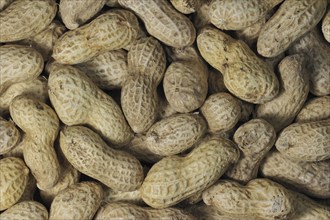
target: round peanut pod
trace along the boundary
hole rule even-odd
[[[102,139],[101,137],[91,130],[85,127],[79,126],[71,126],[73,127],[68,127],[62,130],[60,136],[60,146],[63,153],[72,166],[82,173],[98,180],[112,189],[124,191],[131,191],[137,189],[142,183],[144,176],[142,167],[139,161],[133,156],[128,153],[110,148]],[[90,158],[87,161],[86,158]]]
[[[9,113],[9,108],[10,104],[15,97],[21,95],[28,95],[34,97],[43,102],[44,102],[48,99],[48,95],[47,80],[43,77],[39,77],[30,81],[24,81],[19,83],[15,83],[10,86],[7,90],[0,94],[0,115],[5,115]]]
[[[233,142],[222,138],[214,137],[205,140],[199,143],[198,146],[185,157],[175,156],[171,156],[164,158],[152,166],[145,179],[141,187],[141,195],[145,203],[154,208],[165,208],[174,205],[195,194],[207,188],[219,179],[228,168],[229,166],[237,161],[239,157],[239,152]]]
[[[286,0],[271,18],[271,19],[266,22],[259,35],[257,46],[258,53],[266,57],[274,57],[288,49],[291,44],[304,34],[311,30],[311,29],[317,25],[322,18],[326,10],[327,0]]]
[[[296,117],[295,121],[304,123],[305,122],[310,122],[323,120],[330,119],[330,111],[329,107],[330,103],[330,96],[322,96],[324,97],[319,97],[312,99],[308,100],[304,105],[301,110]]]
[[[213,0],[210,5],[209,13],[210,19],[213,25],[220,29],[225,30],[240,30],[250,26],[256,23],[266,16],[266,14],[277,5],[284,0],[262,0],[264,1],[256,0],[249,1],[239,0],[235,1],[231,0]]]
[[[190,14],[196,12],[206,0],[170,0],[171,3],[175,9],[184,14]]]
[[[57,10],[57,6],[55,0],[21,0],[12,2],[7,8],[0,12],[0,19],[1,29],[0,38],[0,42],[11,42],[31,37],[37,34],[46,28],[51,22],[54,18],[56,14]]]
[[[0,58],[1,56],[0,65],[1,65],[0,72],[1,81],[0,82],[0,93],[2,93],[12,85],[16,83],[30,81],[38,77],[41,73],[43,69],[44,65],[42,55],[33,48],[19,45],[5,45],[0,47]]]
[[[330,9],[328,9],[323,19],[322,24],[322,32],[324,36],[324,37],[330,44]]]
[[[91,220],[97,211],[101,203],[103,195],[103,191],[101,185],[95,182],[88,181],[82,182],[72,185],[58,194],[54,199],[51,205],[49,217],[49,220],[59,220],[78,219],[82,219]]]
[[[96,215],[95,220],[113,219],[142,219],[146,220],[161,219],[176,220],[174,219],[187,220],[197,220],[193,216],[180,209],[174,208],[155,209],[146,207],[141,207],[133,204],[125,203],[121,203],[117,202],[117,203],[112,202],[100,208]]]
[[[320,198],[330,198],[330,176],[328,175],[330,172],[330,160],[315,162],[310,162],[296,161],[290,160],[290,158],[276,151],[273,151],[267,155],[260,166],[260,170],[262,175],[267,178],[271,179],[284,185],[288,185],[293,189],[301,192],[313,197]]]
[[[145,141],[144,143],[148,150],[157,155],[164,156],[168,156],[177,154],[182,152],[186,150],[191,147],[201,139],[206,132],[207,128],[206,122],[201,116],[194,114],[178,114],[168,117],[157,122],[147,131]]]
[[[25,189],[26,185],[28,181],[29,171],[28,167],[25,164],[23,160],[15,157],[6,157],[8,158],[1,159],[0,162],[0,211],[6,210],[15,204],[19,200],[23,193]]]
[[[208,124],[209,130],[213,133],[218,132],[222,132],[227,131],[233,128],[239,120],[241,116],[241,108],[240,104],[237,99],[228,93],[217,93],[209,96],[206,100],[200,109]]]
[[[59,128],[59,120],[54,110],[49,106],[34,98],[20,95],[16,97],[12,102],[10,106],[10,114],[14,121],[25,133],[25,137],[22,142],[24,159],[27,165],[36,179],[38,188],[45,189],[52,187],[57,183],[60,173],[60,167],[54,147],[54,142],[58,134]]]
[[[8,152],[14,148],[19,142],[21,138],[21,135],[19,131],[15,126],[15,125],[12,121],[8,121],[0,117],[0,155],[2,155]]]
[[[106,51],[113,50],[117,50],[127,46],[136,40],[140,27],[137,18],[132,12],[121,9],[114,9],[99,16],[89,23],[74,30],[69,31],[62,35],[56,42],[53,49],[53,58],[60,63],[65,64],[75,64],[85,62],[98,55]]]
[[[25,201],[18,203],[8,209],[4,212],[0,214],[0,219],[4,220],[8,219],[13,220],[33,220],[31,219],[40,220],[47,220],[48,218],[48,212],[46,208],[40,203],[35,201]]]
[[[279,65],[279,71],[280,91],[278,95],[272,100],[266,103],[257,106],[256,113],[256,118],[261,118],[269,122],[274,128],[277,132],[281,130],[287,126],[293,121],[295,117],[299,112],[306,100],[309,92],[309,87],[308,74],[305,68],[305,57],[300,54],[288,56],[281,61]]]
[[[116,145],[123,145],[128,143],[132,139],[133,135],[118,104],[108,95],[98,88],[85,73],[73,67],[61,65],[54,63],[50,65],[50,74],[48,84],[48,90],[50,99],[53,106],[61,121],[67,125],[87,125],[99,133],[106,141]]]
[[[253,217],[263,219],[284,219],[288,218],[291,219],[295,212],[294,198],[290,194],[287,189],[280,185],[267,179],[252,179],[247,185],[243,186],[236,182],[227,180],[223,180],[203,192],[203,201],[208,205],[214,206],[223,213],[243,218],[248,217]]]
[[[87,74],[98,87],[102,89],[108,90],[121,88],[124,84],[126,80],[129,76],[127,62],[127,52],[121,48],[120,50],[108,51],[102,53],[97,56],[86,62],[74,65],[79,69]]]
[[[310,162],[317,161],[325,160],[330,158],[330,120],[324,120],[320,121],[301,123],[294,123],[285,128],[280,134],[275,144],[277,149],[288,157],[293,160]]]
[[[307,57],[307,68],[309,72],[310,88],[311,93],[317,96],[322,96],[330,94],[330,47],[328,43],[324,40],[320,34],[317,29],[313,29],[313,30],[306,34],[294,43],[290,49],[289,48],[289,53],[293,54],[298,53],[304,53]]]
[[[273,146],[275,142],[276,138],[276,133],[272,125],[266,121],[262,119],[253,119],[240,126],[236,131],[233,138],[235,142],[241,151],[240,158],[236,164],[227,170],[226,175],[230,178],[241,183],[245,184],[251,180],[257,177],[257,173],[259,169],[259,165],[262,160]]]
[[[200,32],[197,38],[197,44],[203,58],[212,66],[218,70],[223,74],[225,86],[233,94],[243,100],[251,103],[260,104],[269,101],[275,97],[279,90],[279,82],[271,68],[262,60],[258,57],[253,52],[244,42],[233,39],[228,35],[215,28],[209,27],[205,27]]]
[[[78,28],[78,27],[86,22],[99,12],[102,8],[106,2],[106,0],[97,0],[99,1],[91,0],[78,1],[66,0],[61,0],[59,6],[59,13],[63,22],[67,28],[71,30],[74,29]]]
[[[133,0],[118,0],[119,4],[123,7],[127,8],[133,11],[142,19],[149,34],[161,41],[167,45],[178,48],[181,48],[192,45],[195,40],[196,31],[192,23],[188,18],[181,14],[173,8],[170,2],[161,0],[141,0],[137,1]]]

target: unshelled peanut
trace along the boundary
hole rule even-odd
[[[0,214],[0,219],[3,220],[48,220],[48,212],[46,208],[40,203],[35,201],[25,201],[18,203],[8,209],[4,212]]]
[[[21,135],[19,131],[16,127],[14,123],[12,121],[8,121],[1,117],[0,118],[0,155],[4,154],[8,152],[14,148],[19,142],[21,138]]]
[[[322,96],[324,97],[319,97],[311,99],[305,103],[301,110],[296,117],[295,121],[298,122],[310,122],[323,120],[330,119],[330,96]]]

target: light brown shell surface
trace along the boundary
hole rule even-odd
[[[138,188],[142,183],[144,176],[141,164],[135,157],[126,152],[113,149],[106,144],[101,138],[101,137],[91,130],[85,127],[79,126],[66,127],[61,131],[60,140],[60,146],[63,153],[69,162],[78,170],[82,173],[98,180],[112,189],[124,191],[132,191]]]
[[[18,203],[10,208],[8,209],[4,212],[0,214],[0,219],[3,220],[48,220],[48,212],[46,208],[40,203],[35,201],[24,201],[19,203]]]
[[[200,142],[193,151],[184,157],[176,156],[171,156],[164,158],[152,166],[143,183],[141,189],[141,194],[144,201],[150,206],[154,208],[164,208],[174,205],[195,194],[195,193],[203,190],[210,186],[222,176],[229,166],[237,161],[239,157],[239,152],[233,142],[222,138],[214,137]]]
[[[224,83],[229,91],[236,96],[245,101],[257,104],[264,103],[271,100],[277,95],[279,88],[279,83],[274,73],[267,64],[258,57],[253,52],[244,42],[236,40],[226,34],[215,28],[209,27],[205,27],[200,32],[197,38],[197,44],[202,57],[212,66],[222,73],[224,77]]]
[[[316,26],[322,18],[326,10],[327,0],[286,0],[280,7],[272,17],[271,19],[267,21],[265,25],[260,32],[257,44],[257,49],[259,54],[266,57],[274,57],[288,49],[288,48],[293,42]]]
[[[181,14],[173,8],[170,2],[162,0],[118,0],[120,5],[129,9],[133,11],[142,19],[149,34],[153,36],[167,45],[174,47],[180,48],[184,47],[189,46],[194,42],[196,33],[195,29],[192,23],[188,18]]]
[[[298,122],[310,122],[323,120],[330,119],[330,96],[322,96],[324,97],[319,97],[308,100],[304,105],[301,110],[296,117],[295,121]]]
[[[116,102],[108,95],[96,86],[86,74],[74,67],[61,65],[55,63],[50,66],[50,75],[48,80],[49,96],[52,104],[61,121],[67,125],[80,125],[85,124],[89,126],[99,133],[107,141],[116,145],[123,145],[128,143],[133,136],[130,129],[120,108]]]
[[[8,152],[14,148],[19,142],[21,137],[21,135],[19,131],[15,126],[15,125],[12,121],[8,121],[1,117],[0,118],[0,155],[2,155]]]
[[[323,19],[322,24],[322,32],[325,39],[330,43],[330,9],[328,9]]]
[[[53,201],[51,205],[50,211],[49,220],[59,220],[78,219],[91,220],[97,211],[101,203],[103,195],[103,191],[101,185],[95,182],[88,181],[82,182],[72,185],[68,188],[58,194]]]
[[[54,18],[56,14],[57,10],[57,6],[55,0],[19,0],[12,3],[4,10],[0,12],[0,19],[1,29],[0,38],[0,42],[11,42],[31,37],[37,34],[46,28],[51,22]]]
[[[286,156],[293,160],[302,161],[309,161],[309,162],[325,160],[330,158],[330,119],[326,120],[312,122],[300,123],[294,123],[290,125],[281,132],[275,144],[277,149]]]
[[[25,164],[23,160],[15,157],[6,157],[8,158],[1,159],[0,162],[0,211],[6,210],[15,204],[19,200],[23,193],[25,189],[26,185],[28,181],[29,171],[28,167]]]
[[[200,8],[203,3],[207,1],[208,0],[170,0],[170,1],[175,8],[175,9],[184,14],[190,14],[195,12]]]

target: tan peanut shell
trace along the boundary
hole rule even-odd
[[[323,120],[330,119],[330,96],[322,96],[324,97],[319,97],[308,100],[304,105],[301,110],[296,117],[295,121],[298,122],[310,122]]]
[[[49,96],[52,104],[62,122],[68,125],[78,125],[85,124],[89,126],[99,133],[105,140],[116,145],[122,145],[128,143],[133,136],[129,127],[119,106],[112,98],[97,87],[85,73],[73,67],[61,65],[55,63],[50,66],[50,75],[48,81]]]
[[[82,182],[72,185],[58,194],[53,201],[51,205],[50,211],[49,220],[59,220],[78,219],[91,220],[99,207],[101,203],[103,195],[103,191],[101,185],[95,182],[87,181],[86,182]]]
[[[132,191],[127,192],[123,191],[116,191],[108,187],[107,186],[105,190],[104,188],[104,198],[103,196],[102,204],[107,205],[105,204],[112,203],[121,202],[134,204],[139,205],[144,205],[144,203],[141,197],[141,194],[139,189]]]
[[[57,21],[53,21],[48,27],[39,33],[35,35],[17,42],[18,43],[24,45],[31,46],[41,53],[44,59],[44,60],[48,60],[51,56],[52,55],[53,47],[58,38],[63,35],[66,30],[65,26],[61,24],[61,23]]]
[[[25,136],[23,133],[21,136],[21,141],[12,149],[8,152],[3,155],[5,157],[15,157],[23,159],[24,158],[23,155],[23,148],[25,144],[24,141]]]
[[[38,99],[43,102],[47,101],[48,95],[47,80],[43,77],[39,77],[30,81],[24,81],[19,83],[15,83],[10,86],[7,90],[0,94],[0,115],[4,115],[8,113],[9,113],[9,108],[10,104],[15,97],[21,95],[27,95],[32,96]]]
[[[10,106],[10,114],[14,121],[25,133],[25,137],[22,142],[24,159],[37,181],[37,185],[39,189],[46,189],[52,187],[57,183],[60,173],[60,168],[56,153],[53,146],[59,130],[59,120],[54,110],[46,104],[34,98],[20,95],[14,98]]]
[[[209,27],[205,27],[200,32],[197,38],[197,44],[202,57],[212,66],[221,72],[224,77],[224,83],[229,91],[236,96],[245,101],[257,104],[264,103],[271,100],[277,95],[279,88],[279,83],[274,73],[266,63],[256,56],[253,52],[244,42],[235,40],[228,35],[215,28]]]
[[[48,212],[46,208],[41,203],[34,201],[25,201],[18,203],[8,209],[4,212],[0,214],[0,219],[3,220],[48,220]]]
[[[118,203],[120,202],[115,203],[109,203],[105,206],[100,208],[98,212],[95,217],[95,220],[114,219],[138,219],[151,220],[155,219],[178,220],[195,220],[195,218],[191,215],[182,210],[175,208],[154,209],[146,207],[141,207],[133,204],[125,203]]]
[[[138,35],[139,29],[138,21],[135,15],[129,11],[121,9],[113,9],[99,16],[89,23],[74,30],[68,31],[58,39],[53,48],[53,56],[56,61],[63,64],[75,64],[85,62],[98,55],[106,51],[120,49],[132,43]]]
[[[0,155],[2,155],[9,152],[11,150],[18,144],[21,138],[21,135],[19,131],[15,126],[15,125],[12,121],[8,121],[1,117],[0,118]]]
[[[326,120],[312,122],[300,123],[294,123],[285,128],[280,134],[275,144],[277,149],[286,156],[293,160],[310,162],[317,161],[325,160],[330,158],[330,119]]]
[[[293,54],[296,53],[304,53],[307,57],[307,67],[309,72],[310,80],[310,92],[317,96],[322,96],[330,94],[330,48],[329,44],[325,41],[317,30],[313,28],[313,30],[309,32],[295,42],[289,50],[289,53]]]
[[[144,176],[141,164],[135,157],[126,152],[115,150],[110,147],[102,140],[100,136],[88,128],[80,126],[65,127],[61,132],[60,139],[60,146],[63,153],[69,162],[80,172],[93,178],[98,180],[112,189],[124,191],[131,191],[137,189],[142,183]]]
[[[295,117],[299,112],[306,100],[309,92],[309,87],[308,74],[305,65],[306,61],[304,55],[300,54],[288,56],[281,61],[279,65],[279,73],[278,77],[280,82],[280,91],[278,95],[272,100],[266,103],[257,106],[256,113],[256,117],[264,119],[270,123],[274,128],[277,132],[289,125],[293,121]]]
[[[252,216],[256,218],[267,219],[291,219],[290,217],[294,214],[295,208],[294,200],[283,186],[280,185],[267,179],[252,179],[247,185],[243,186],[236,182],[228,180],[223,180],[206,190],[203,194],[203,201],[208,205],[214,206],[220,211],[227,214],[243,218],[248,217]]]
[[[106,1],[107,0],[96,0],[98,1],[92,0],[77,1],[75,0],[61,0],[59,6],[59,13],[63,22],[67,28],[72,30],[77,28],[81,25],[85,23],[100,11],[104,5]]]
[[[37,187],[37,183],[35,178],[34,177],[30,172],[29,174],[27,183],[24,191],[22,195],[18,201],[18,202],[34,200],[34,195],[36,191]]]
[[[263,18],[264,18],[267,13],[277,5],[284,0],[254,0],[250,1],[240,0],[213,0],[210,6],[209,12],[210,20],[217,28],[225,30],[240,30],[250,26],[256,23]]]
[[[326,10],[327,0],[286,0],[271,18],[271,19],[266,22],[259,35],[257,46],[258,53],[265,57],[274,57],[288,49],[293,42],[316,26],[322,18]]]
[[[312,197],[321,198],[330,198],[330,176],[328,175],[330,172],[330,160],[316,162],[312,162],[294,161],[285,155],[277,151],[272,151],[274,152],[269,153],[263,161],[260,167],[261,174],[265,177],[288,186],[295,190],[306,194]]]
[[[0,11],[4,10],[6,8],[14,1],[16,0],[0,0]]]
[[[126,80],[129,76],[127,64],[127,52],[121,48],[120,50],[108,51],[102,53],[88,61],[83,63],[77,64],[75,67],[86,73],[97,86],[102,89],[108,90],[121,88],[124,84]]]
[[[56,0],[19,0],[12,3],[4,10],[0,12],[0,19],[1,29],[0,38],[0,42],[11,42],[31,37],[37,34],[43,30],[49,25],[56,15],[57,9]]]
[[[256,177],[259,169],[259,165],[268,152],[273,146],[275,142],[276,138],[276,133],[272,125],[266,121],[262,119],[253,119],[240,126],[236,131],[233,138],[235,142],[241,151],[240,158],[235,165],[234,165],[227,170],[226,175],[230,178],[241,183],[245,184]]]
[[[177,114],[161,120],[157,122],[147,131],[145,141],[146,147],[153,153],[157,155],[164,156],[168,156],[177,154],[182,152],[191,147],[201,139],[206,132],[207,126],[205,120],[200,116],[196,114]]]
[[[206,0],[170,0],[175,9],[184,14],[189,14],[193,13],[198,10],[205,1],[208,1]]]
[[[214,69],[212,69],[209,71],[208,84],[208,91],[211,95],[217,93],[226,92],[228,91],[224,83],[224,79],[222,74],[218,71]]]
[[[164,208],[174,205],[195,194],[207,188],[217,181],[228,168],[229,166],[237,161],[239,157],[239,152],[233,142],[222,138],[214,137],[205,140],[199,143],[195,149],[185,157],[175,156],[171,156],[164,158],[152,166],[145,179],[142,185],[141,190],[142,199],[150,206],[154,208]]]
[[[216,93],[209,96],[201,107],[200,110],[202,114],[205,118],[208,124],[209,130],[213,133],[218,132],[222,132],[227,131],[233,128],[239,120],[241,116],[241,107],[239,101],[229,93]]]
[[[9,87],[13,84],[16,83],[30,81],[36,78],[40,75],[42,71],[44,66],[43,59],[40,53],[33,48],[19,45],[5,45],[0,47],[0,58],[1,56],[0,65],[1,65],[0,72],[1,81],[0,82],[0,93],[2,93]]]
[[[166,59],[164,51],[159,41],[152,37],[146,37],[138,40],[132,45],[128,53],[128,67],[130,75],[123,86],[121,92],[121,107],[128,123],[135,133],[141,133],[146,131],[155,121],[157,119],[159,106],[159,98],[157,92],[157,87],[162,79],[165,71]]]
[[[120,5],[131,10],[136,14],[142,19],[149,34],[161,41],[167,45],[174,47],[180,48],[184,47],[189,46],[194,42],[196,33],[195,29],[192,23],[188,18],[181,14],[173,8],[170,2],[161,0],[118,0]]]
[[[0,211],[8,209],[18,201],[22,195],[25,189],[26,185],[28,181],[29,171],[28,167],[25,164],[23,160],[15,157],[8,157],[0,160]]]
[[[330,43],[330,9],[328,9],[323,19],[322,24],[322,32],[325,39]]]

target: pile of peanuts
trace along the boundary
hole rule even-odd
[[[288,219],[293,220],[330,220],[330,5],[328,0],[0,0],[0,220],[248,220]]]

